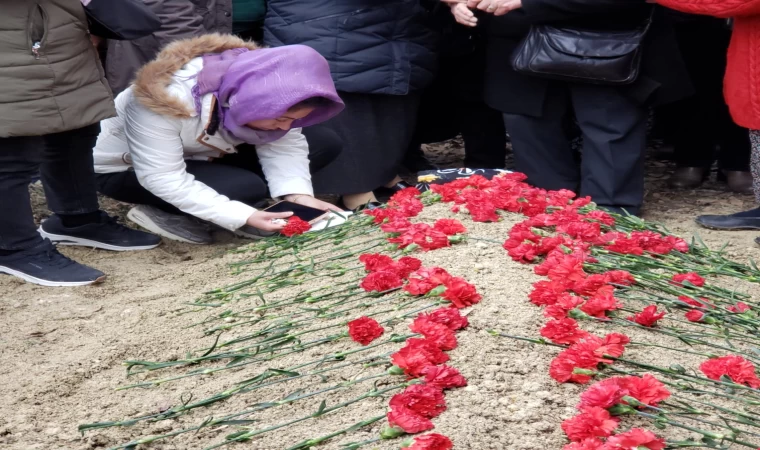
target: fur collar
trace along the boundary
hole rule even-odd
[[[216,33],[177,41],[168,45],[158,54],[154,60],[146,64],[138,71],[133,87],[133,95],[141,104],[155,113],[182,119],[193,117],[195,113],[193,107],[181,99],[169,93],[167,89],[172,82],[174,74],[187,63],[193,59],[208,53],[219,53],[231,49],[244,47],[254,50],[260,48],[254,42],[246,41],[235,36]]]

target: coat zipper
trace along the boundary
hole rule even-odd
[[[47,13],[40,3],[33,6],[33,7],[30,13],[29,26],[29,36],[31,44],[31,54],[34,56],[36,60],[39,60],[41,55],[40,52],[43,43],[47,36]],[[35,14],[38,14],[41,21],[42,29],[42,33],[40,37],[35,36]]]

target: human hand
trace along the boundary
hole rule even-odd
[[[103,42],[103,38],[90,34],[89,36],[92,44],[95,48],[99,48],[100,44]]]
[[[460,2],[458,3],[450,3],[449,5],[452,13],[456,21],[461,24],[466,26],[473,27],[477,25],[477,19],[474,14],[467,6],[465,3]]]
[[[309,195],[301,194],[292,194],[284,197],[285,200],[305,206],[325,211],[329,211],[328,210],[340,213],[344,213],[346,212],[334,205],[317,199]]]
[[[522,7],[522,0],[479,0],[476,6],[477,9],[499,16],[507,14],[509,12]],[[468,7],[471,2],[476,0],[468,0]]]
[[[257,210],[247,219],[246,224],[255,228],[266,231],[278,231],[284,228],[287,223],[286,219],[294,214],[291,212],[273,213]]]

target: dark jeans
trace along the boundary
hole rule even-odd
[[[525,115],[504,114],[505,126],[511,137],[517,170],[526,174],[530,184],[549,190],[567,189],[577,192],[582,196],[589,196],[600,206],[625,208],[632,213],[637,213],[643,201],[644,191],[644,157],[646,146],[646,109],[633,103],[615,88],[589,85],[558,83],[550,89],[541,117],[533,117]],[[566,131],[566,114],[571,106],[583,136],[583,150],[581,163],[579,168]]]
[[[262,169],[254,146],[245,144],[238,147],[238,152],[212,161],[204,161],[186,160],[187,172],[193,175],[196,179],[229,198],[255,207],[270,196]],[[167,212],[181,214],[179,209],[156,196],[140,185],[134,171],[127,171],[97,175],[98,192],[117,200],[129,203],[154,206]],[[313,174],[335,159],[342,150],[342,144],[337,135],[329,129],[318,125],[303,130],[309,146],[310,169]]]
[[[39,244],[43,241],[35,226],[28,189],[31,179],[39,172],[44,188],[49,209],[54,213],[64,215],[91,213],[99,209],[96,188],[92,151],[101,126],[97,123],[80,129],[42,136],[0,138],[0,191],[3,197],[0,219],[0,250],[23,250]]]

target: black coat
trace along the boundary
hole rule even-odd
[[[484,14],[480,18],[488,36],[485,81],[485,100],[491,107],[506,113],[540,116],[550,83],[557,82],[541,78],[519,74],[511,68],[511,56],[532,25],[544,23],[582,29],[634,29],[645,21],[651,13],[652,6],[643,0],[522,0],[523,7],[499,17]],[[678,100],[691,94],[691,86],[669,20],[658,6],[652,25],[644,43],[641,72],[635,83],[617,88],[638,104],[655,106]]]
[[[404,95],[425,88],[432,80],[436,69],[438,34],[428,25],[429,16],[418,0],[269,0],[265,24],[264,43],[269,46],[301,44],[314,48],[328,60],[336,88],[340,91],[354,93]]]

